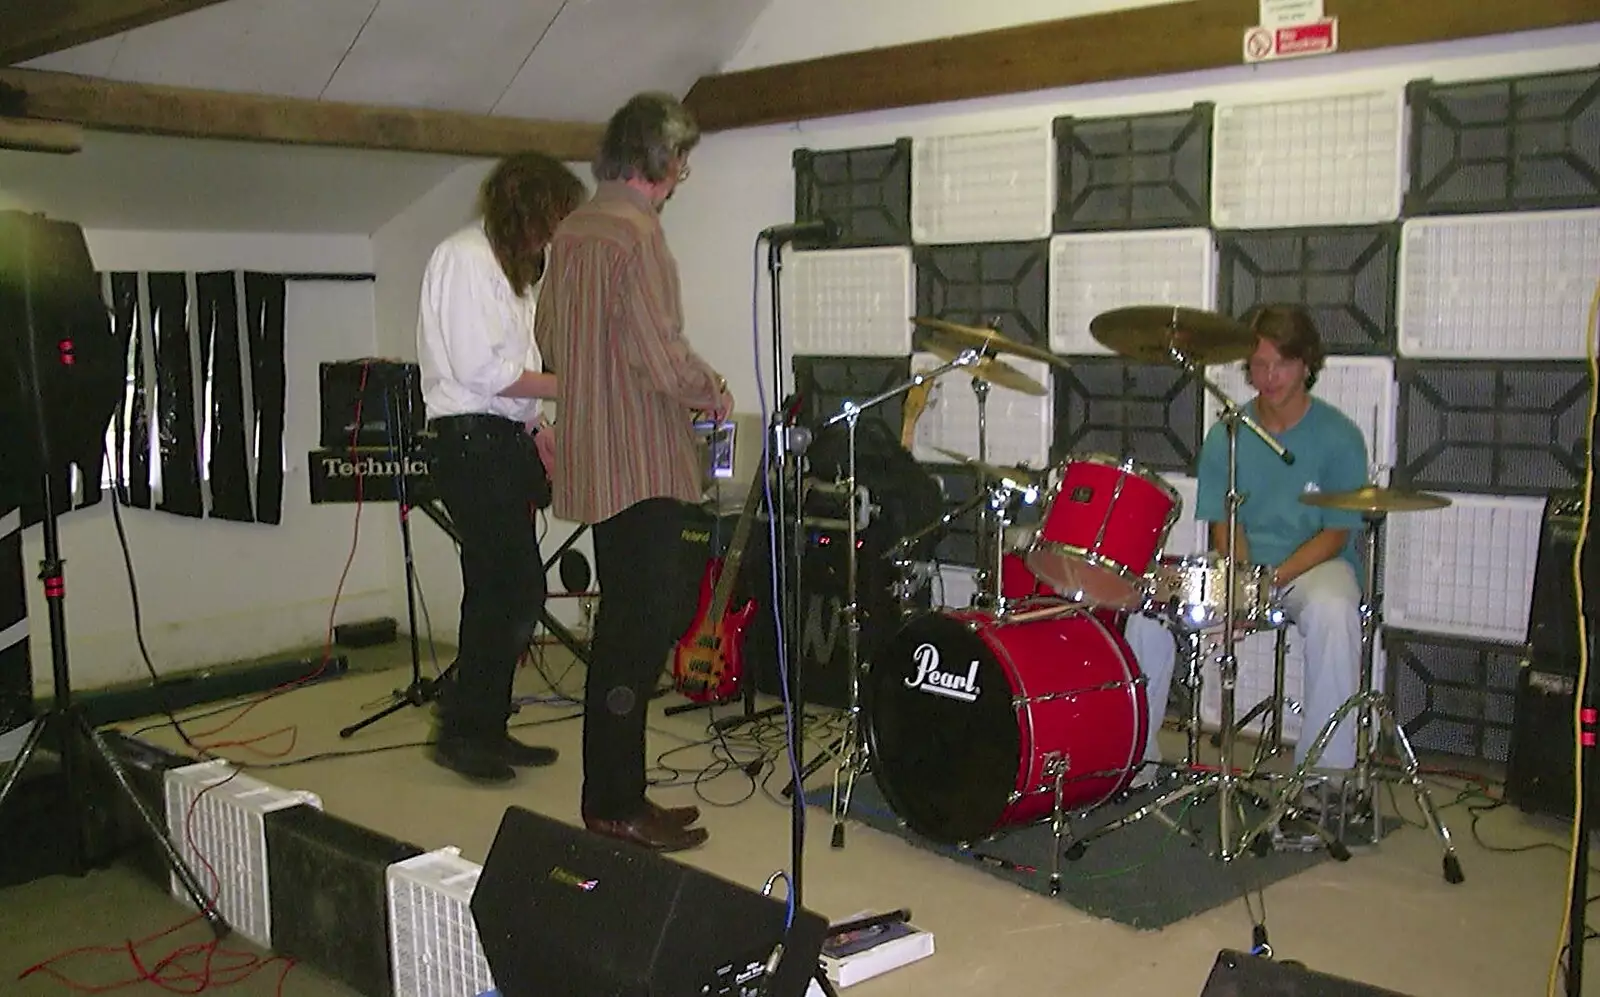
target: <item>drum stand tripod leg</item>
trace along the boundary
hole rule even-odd
[[[1372,706],[1379,715],[1383,726],[1393,736],[1401,758],[1401,769],[1429,825],[1439,839],[1443,854],[1442,859],[1443,874],[1448,882],[1459,885],[1465,878],[1449,831],[1442,821],[1434,804],[1430,792],[1421,778],[1418,761],[1407,736],[1396,720],[1386,697],[1377,693],[1368,693],[1373,699]],[[1374,841],[1380,833],[1378,797],[1375,785],[1369,784]],[[1386,773],[1377,777],[1379,781],[1399,781],[1393,776]]]

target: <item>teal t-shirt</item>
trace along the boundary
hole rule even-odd
[[[1284,463],[1249,427],[1239,426],[1237,486],[1244,499],[1237,514],[1254,563],[1277,567],[1296,549],[1324,528],[1347,529],[1351,532],[1342,554],[1355,568],[1358,581],[1364,577],[1360,544],[1363,521],[1360,513],[1305,505],[1299,499],[1306,492],[1338,492],[1357,489],[1368,483],[1366,446],[1360,429],[1336,407],[1313,397],[1310,408],[1297,424],[1276,438],[1296,458],[1292,465]],[[1226,426],[1219,422],[1207,434],[1200,457],[1195,514],[1198,521],[1225,522],[1228,473],[1228,442]],[[1255,401],[1246,404],[1245,411],[1255,418]]]

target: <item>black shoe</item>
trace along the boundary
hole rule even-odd
[[[559,754],[557,750],[546,746],[530,745],[522,743],[507,733],[498,746],[499,756],[506,764],[517,767],[542,767],[552,765],[558,760]]]
[[[441,735],[432,747],[431,756],[434,762],[473,781],[483,783],[500,783],[515,778],[515,771],[502,754],[497,745],[478,739],[447,735]]]

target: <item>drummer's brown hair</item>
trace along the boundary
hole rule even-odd
[[[517,297],[524,297],[542,277],[546,246],[558,224],[580,204],[587,193],[581,181],[563,162],[542,153],[525,151],[502,160],[484,180],[479,191],[479,206],[487,238],[495,257]]]
[[[1304,361],[1307,371],[1306,386],[1308,390],[1314,386],[1324,365],[1326,354],[1321,337],[1308,310],[1297,304],[1270,304],[1257,307],[1248,318],[1248,325],[1255,336],[1273,343],[1281,355],[1288,359]],[[1245,367],[1247,382],[1249,377],[1248,360]]]

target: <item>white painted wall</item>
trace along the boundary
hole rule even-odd
[[[320,361],[371,354],[374,344],[374,287],[366,282],[296,283],[289,285],[286,310],[287,405],[285,443],[289,459],[281,524],[274,526],[191,519],[153,511],[122,509],[143,612],[146,641],[157,671],[166,673],[282,651],[322,640],[354,534],[351,506],[310,506],[305,458],[318,436],[317,372]],[[109,502],[71,513],[59,520],[67,586],[67,643],[75,688],[87,689],[145,677],[134,635],[129,586]],[[371,272],[371,241],[363,236],[190,233],[88,230],[86,236],[95,266],[104,270],[255,269],[282,272]],[[389,547],[367,516],[336,614],[342,622],[386,613]],[[25,533],[25,569],[29,579],[31,645],[36,688],[48,690],[51,676],[47,608],[34,574],[42,554],[42,531],[36,526]]]

